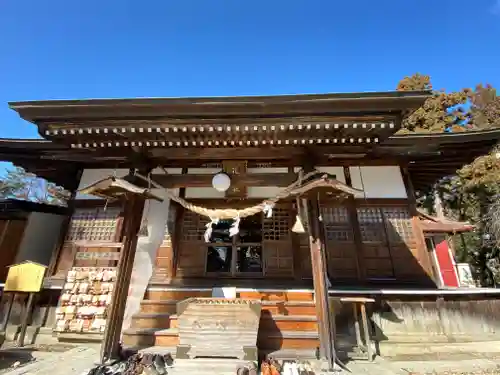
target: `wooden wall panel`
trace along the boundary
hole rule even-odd
[[[290,205],[284,205],[279,207],[274,207],[272,217],[263,219],[263,245],[264,275],[267,277],[294,277],[293,247],[291,234],[292,216],[292,210]]]
[[[207,245],[204,241],[203,235],[206,228],[206,219],[197,214],[186,209],[183,216],[183,224],[181,228],[179,247],[179,254],[177,264],[176,276],[181,277],[197,277],[205,275],[205,268],[207,252]]]
[[[24,231],[26,226],[26,220],[0,220],[0,227],[0,282],[4,283],[8,272],[8,266],[14,263],[21,242],[23,238]]]
[[[92,207],[76,208],[70,222],[67,234],[60,253],[59,258],[56,264],[54,276],[63,278],[71,267],[74,265],[74,258],[77,251],[84,251],[85,248],[91,249],[98,248],[98,251],[113,251],[113,249],[105,246],[105,244],[119,242],[121,238],[121,224],[123,221],[123,215],[120,207],[106,207],[104,201],[97,206]],[[106,265],[110,261],[105,261]],[[98,246],[102,243],[104,246]]]
[[[176,276],[181,277],[199,277],[205,275],[205,268],[207,253],[207,245],[203,242],[183,242],[178,250],[180,250],[178,263],[177,267]]]
[[[363,255],[367,279],[391,279],[422,280],[426,278],[425,266],[421,262],[410,210],[407,201],[399,204],[386,205],[381,202],[374,203],[369,202],[358,203],[357,212],[360,227],[363,246]]]
[[[263,241],[264,253],[264,275],[267,277],[294,277],[293,260],[293,253],[291,243],[291,241]]]
[[[338,202],[328,202],[327,204],[323,204],[321,208],[322,222],[324,227],[326,251],[327,251],[327,264],[329,277],[333,280],[336,279],[357,279],[356,262],[356,248],[353,235],[352,226],[350,222],[349,213],[347,207],[339,204]]]

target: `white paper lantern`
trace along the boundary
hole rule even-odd
[[[500,159],[500,151],[498,153],[497,151],[495,155],[497,159]]]
[[[212,180],[212,185],[216,190],[220,192],[224,192],[228,190],[231,184],[231,181],[229,176],[225,173],[222,172],[215,175]]]

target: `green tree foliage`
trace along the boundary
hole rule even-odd
[[[500,249],[500,159],[498,155],[499,150],[495,150],[489,154],[481,156],[452,175],[442,179],[429,191],[424,193],[420,199],[420,205],[432,213],[436,193],[442,200],[446,216],[453,219],[472,222],[477,230],[458,237],[456,243],[458,261],[469,262],[473,266],[482,285],[488,286],[500,282],[500,265],[498,260]],[[482,130],[500,127],[500,99],[491,85],[478,85],[473,89],[464,89],[457,92],[433,91],[430,76],[416,74],[405,78],[398,84],[397,89],[401,91],[412,90],[431,90],[433,94],[420,109],[404,119],[402,133],[410,133],[419,132],[434,133]]]
[[[462,131],[467,129],[461,125],[467,120],[468,115],[464,107],[468,100],[468,95],[466,90],[455,92],[446,93],[445,91],[432,91],[432,84],[429,76],[418,74],[407,77],[400,81],[397,88],[398,91],[421,90],[428,90],[432,92],[432,96],[425,102],[423,106],[404,119],[401,133],[426,132]]]
[[[11,198],[26,200],[41,203],[56,205],[65,206],[69,197],[69,193],[61,187],[37,177],[33,174],[27,172],[22,168],[17,167],[13,169],[8,170],[4,176],[0,177],[0,198],[6,199]]]
[[[474,89],[467,88],[454,92],[447,92],[443,90],[433,90],[430,76],[418,73],[401,79],[397,87],[397,91],[426,90],[432,92],[432,96],[425,102],[423,106],[404,119],[402,133],[425,132],[437,133],[448,131],[456,132],[500,127],[500,97],[496,95],[496,90],[489,84],[484,85],[480,84]]]
[[[470,116],[471,129],[483,129],[500,127],[500,98],[496,93],[496,89],[488,84],[484,86],[481,84],[476,86],[475,90],[468,90],[468,95],[471,105]]]

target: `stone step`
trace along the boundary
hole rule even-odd
[[[204,358],[202,359],[179,359],[175,360],[174,366],[168,369],[168,375],[184,375],[188,374],[193,375],[234,375],[239,365],[246,365],[248,361],[233,359]]]

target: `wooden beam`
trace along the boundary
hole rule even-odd
[[[299,176],[295,173],[282,173],[270,174],[262,173],[260,174],[249,174],[233,175],[231,176],[232,184],[238,186],[272,186],[285,187],[296,181]],[[204,187],[212,187],[213,174],[195,174],[191,175],[187,174],[177,175],[153,174],[152,178],[154,181],[166,188]]]
[[[309,232],[309,244],[311,256],[315,303],[319,326],[320,346],[320,357],[328,361],[329,370],[333,370],[335,366],[336,358],[334,341],[332,317],[330,313],[329,305],[327,279],[327,269],[324,240],[321,237],[321,230],[319,218],[320,214],[318,199],[302,199],[303,211],[305,216],[307,216]]]
[[[180,205],[178,205],[176,213],[176,220],[174,228],[174,240],[172,243],[172,250],[173,258],[171,279],[175,278],[179,262],[180,254],[180,248],[182,232],[184,218],[186,211],[184,207]],[[180,188],[179,193],[179,198],[185,198],[186,194],[186,188]],[[183,175],[187,174],[188,169],[183,167],[182,172]]]
[[[74,182],[72,186],[67,187],[71,192],[70,198],[69,198],[67,203],[68,207],[68,211],[67,215],[62,221],[59,235],[58,240],[52,252],[51,258],[46,273],[46,277],[51,277],[55,275],[57,270],[56,269],[57,263],[58,263],[62,252],[64,248],[65,240],[68,230],[69,232],[72,217],[75,211],[76,195],[78,186],[81,180],[81,177],[83,173],[83,169],[80,169]]]
[[[355,245],[356,249],[355,256],[356,268],[358,280],[366,280],[366,269],[364,259],[364,252],[362,239],[362,235],[357,214],[357,210],[354,196],[349,196],[347,200],[347,208],[349,217],[349,221],[351,225],[353,233],[353,238]],[[352,181],[349,167],[344,166],[344,173],[347,185],[352,187]]]
[[[124,215],[125,219],[123,232],[124,236],[123,247],[121,251],[116,281],[110,309],[107,320],[106,328],[101,348],[101,362],[104,363],[119,358],[119,343],[125,310],[126,302],[128,295],[137,242],[145,201],[144,197],[135,194],[131,194],[126,201]]]
[[[407,167],[401,167],[401,172],[407,193],[409,206],[412,219],[413,228],[419,256],[417,260],[430,278],[433,280],[436,285],[439,285],[438,281],[439,279],[438,275],[434,275],[433,259],[432,261],[431,255],[427,249],[424,233],[422,228],[417,207],[415,192]]]
[[[330,310],[328,294],[328,280],[327,263],[324,230],[320,221],[321,212],[319,198],[317,194],[315,197],[303,198],[299,200],[302,207],[302,213],[307,221],[308,225],[309,245],[312,267],[312,274],[314,289],[316,314],[317,312],[320,343],[320,357],[328,361],[329,370],[333,370],[337,361],[335,349],[334,324]],[[314,155],[310,155],[304,165],[304,172],[308,172],[312,170],[316,161]]]
[[[251,159],[264,160],[287,159],[296,156],[304,155],[304,151],[302,147],[249,147],[226,147],[224,148],[154,148],[150,150],[150,155],[154,157],[174,159],[191,159],[214,160],[246,160]]]

